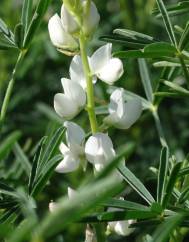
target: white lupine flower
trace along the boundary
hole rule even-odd
[[[125,101],[124,93],[124,89],[123,88],[119,88],[114,91],[111,96],[110,99],[109,111],[110,115],[104,119],[104,122],[112,125],[120,129],[127,129],[131,127],[136,121],[140,116],[142,112],[142,104],[140,99],[139,98],[135,98],[127,101]]]
[[[110,43],[107,44],[101,47],[91,56],[90,60],[90,64],[91,70],[93,75],[95,75],[101,80],[110,85],[111,85],[115,82],[122,76],[124,71],[123,69],[123,65],[120,59],[116,58],[112,58],[111,51],[112,53],[112,44]]]
[[[105,167],[108,163],[108,162],[112,160],[115,155],[115,153],[112,142],[108,135],[103,133],[97,133],[92,136],[90,136],[86,143],[85,148],[85,152],[87,160],[94,165],[96,170],[99,171]]]
[[[86,77],[85,77],[83,69],[82,61],[80,56],[79,55],[75,55],[72,60],[70,65],[70,69],[69,70],[71,79],[79,83],[83,88],[84,89],[86,89],[87,85]],[[94,75],[93,79],[93,83],[96,83],[96,78]]]
[[[76,124],[72,122],[65,122],[65,127],[67,128],[66,135],[67,146],[62,142],[59,147],[60,151],[63,155],[64,156],[63,160],[59,163],[55,170],[60,173],[66,173],[74,171],[79,167],[80,162],[80,158],[84,153],[83,143],[85,138],[85,134],[82,128]]]
[[[56,48],[71,51],[76,51],[79,47],[77,41],[68,33],[67,33],[63,27],[60,17],[59,18],[58,14],[56,14],[52,17],[51,17],[48,23],[48,28],[51,41]]]
[[[65,119],[69,120],[75,117],[84,107],[86,103],[86,95],[82,87],[76,82],[72,80],[64,78],[61,79],[61,80],[64,91],[64,94],[60,93],[56,94],[54,98],[54,108],[58,115]]]
[[[111,85],[121,77],[124,71],[123,70],[123,65],[120,59],[116,58],[112,58],[111,54],[112,48],[112,44],[106,44],[98,49],[91,57],[88,57],[89,62],[91,71],[91,73],[93,76],[93,83],[96,83],[96,79],[97,77],[101,80]],[[85,90],[86,88],[86,79],[83,70],[82,61],[80,56],[78,55],[77,55],[73,57],[70,67],[70,75],[71,79],[77,81]]]
[[[130,235],[134,230],[134,228],[129,228],[129,224],[130,225],[135,222],[137,221],[135,220],[124,220],[122,221],[118,221],[108,222],[108,229],[111,231],[113,231],[119,235],[126,236]],[[112,208],[108,208],[108,211],[122,211],[122,209]],[[124,200],[124,198],[120,197],[120,200]]]

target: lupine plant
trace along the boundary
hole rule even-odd
[[[189,93],[189,25],[187,21],[180,25],[173,23],[179,14],[185,21],[189,6],[189,1],[180,1],[166,6],[163,0],[144,1],[146,5],[153,9],[152,16],[165,31],[154,36],[135,31],[129,1],[116,1],[125,12],[122,19],[131,29],[117,28],[110,34],[99,33],[100,44],[95,49],[93,42],[101,24],[102,15],[98,9],[98,1],[84,0],[62,0],[57,5],[57,13],[52,11],[46,14],[51,5],[51,0],[39,0],[36,6],[32,0],[24,0],[22,6],[22,15],[13,32],[4,21],[0,18],[0,49],[17,55],[17,59],[7,86],[1,95],[0,138],[0,240],[8,242],[78,241],[93,242],[119,241],[164,242],[178,242],[187,241],[189,230],[189,163],[187,150],[174,148],[175,142],[179,148],[183,140],[173,141],[169,133],[174,117],[167,117],[162,123],[159,114],[165,103],[174,100],[188,107],[187,100]],[[40,26],[44,18],[46,19],[45,30],[48,46],[52,53],[69,62],[69,66],[64,65],[64,74],[57,80],[58,86],[49,96],[51,105],[39,104],[38,109],[51,121],[46,133],[34,142],[28,139],[24,146],[20,145],[27,136],[10,125],[14,105],[13,101],[20,68],[26,64],[36,38],[41,29]],[[156,131],[154,140],[157,151],[151,150],[156,160],[151,166],[145,160],[145,168],[150,174],[146,180],[144,169],[137,173],[128,162],[137,159],[135,166],[141,168],[140,161],[151,157],[148,147],[150,141],[146,144],[138,141],[131,142],[129,134],[138,123],[142,141],[146,136],[150,139],[152,126],[144,125],[148,118],[152,120]],[[145,95],[132,92],[127,87],[127,62],[134,59],[134,68],[133,81],[141,82]],[[178,138],[188,139],[188,122],[179,117],[179,121],[184,130]],[[138,150],[144,150],[145,158],[136,155]],[[133,4],[136,9],[140,2],[136,0]],[[150,9],[145,8],[143,14]],[[16,99],[19,104],[19,94]],[[181,115],[188,113],[188,109]],[[139,139],[136,133],[135,139]]]

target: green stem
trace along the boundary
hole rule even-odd
[[[12,92],[14,86],[16,74],[17,74],[18,67],[25,54],[25,51],[22,51],[20,52],[18,57],[14,68],[12,74],[11,78],[8,84],[8,85],[3,102],[1,109],[0,120],[0,130],[2,126],[6,115]]]
[[[92,79],[92,77],[88,60],[86,49],[86,41],[84,36],[81,32],[80,39],[80,45],[81,55],[84,72],[86,78],[87,84],[87,110],[91,127],[91,130],[93,134],[97,132],[98,130],[98,126],[95,111],[95,110],[94,91]]]
[[[189,73],[183,58],[181,57],[183,56],[179,56],[179,58],[183,71],[187,84],[187,85],[189,89]]]

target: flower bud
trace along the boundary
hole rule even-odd
[[[80,28],[74,17],[67,9],[64,3],[61,8],[61,18],[62,24],[66,32],[71,33],[69,34],[73,34],[79,31],[80,29]]]
[[[100,16],[96,7],[96,6],[93,1],[91,1],[90,6],[90,8],[88,12],[87,9],[88,1],[83,1],[82,3],[84,19],[83,17],[83,25],[82,29],[84,33],[86,36],[90,36],[94,31],[97,27],[99,23],[100,19]]]
[[[75,51],[77,52],[79,48],[79,46],[76,40],[69,34],[64,30],[60,17],[59,18],[58,14],[55,14],[54,16],[50,18],[48,25],[48,28],[51,41],[55,47],[56,47],[61,50],[65,50],[73,52]]]

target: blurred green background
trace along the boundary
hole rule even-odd
[[[1,139],[13,130],[19,130],[23,133],[19,143],[30,159],[33,155],[32,150],[38,140],[47,133],[52,130],[63,122],[55,115],[53,108],[53,98],[56,93],[62,90],[60,78],[69,76],[68,70],[71,58],[61,54],[53,47],[50,41],[47,28],[48,20],[55,12],[60,12],[61,1],[53,1],[33,41],[30,49],[20,67],[16,78],[16,82],[6,118]],[[111,34],[115,28],[126,28],[145,33],[163,40],[169,39],[163,28],[163,24],[161,20],[152,15],[152,10],[155,6],[155,0],[107,0],[109,1],[96,0],[95,2],[99,11],[101,18],[100,24],[90,45],[89,54],[104,42],[99,41],[99,37],[106,34]],[[146,185],[152,189],[153,185],[153,174],[149,171],[148,167],[156,165],[159,158],[159,153],[161,148],[158,137],[153,118],[149,112],[144,112],[141,118],[131,129],[124,131],[119,131],[112,128],[109,133],[113,140],[116,148],[123,144],[131,142],[135,143],[135,148],[127,161],[132,170],[143,180],[145,179]],[[161,103],[159,112],[166,137],[173,153],[181,160],[188,151],[189,124],[188,119],[189,109],[189,105],[187,101],[179,99],[166,99]],[[66,189],[68,185],[76,189],[82,181],[81,178],[82,171],[77,171],[68,175],[55,174],[51,180],[51,182],[39,198],[39,213],[42,215],[48,208],[49,201],[58,197],[66,193]],[[139,73],[137,60],[123,60],[125,72],[122,78],[115,84],[144,97],[144,93]],[[7,51],[0,51],[0,103],[2,103],[6,88],[18,54],[17,50],[9,50]],[[13,30],[20,17],[22,4],[22,0],[1,0],[0,16],[8,25]],[[69,241],[70,233],[72,236],[72,241],[83,241],[84,234],[80,228],[84,230],[84,226],[76,225],[64,233],[65,241]],[[97,105],[107,103],[110,95],[106,93],[107,86],[99,81],[96,87],[96,95]],[[152,66],[152,61],[148,60],[149,68],[151,72],[152,84],[154,88],[162,70],[156,69]],[[4,166],[10,172],[14,163],[13,157],[9,157],[8,164],[1,164],[0,169],[0,176],[4,177]],[[179,24],[182,28],[188,18],[188,14],[172,18],[173,24]],[[86,116],[82,112],[76,120],[88,131],[89,129],[89,124]],[[126,241],[118,236],[112,235],[109,241]],[[130,199],[135,198],[135,194],[128,188],[126,194]],[[24,174],[20,174],[22,179],[17,180],[17,186],[22,185],[25,180]],[[125,49],[119,44],[114,44],[112,49],[116,50]],[[178,1],[163,1],[168,4],[176,3]],[[180,73],[175,73],[174,78],[180,77]],[[63,241],[61,236],[55,241]],[[16,174],[10,178],[16,180]],[[130,241],[134,241],[131,236]],[[15,181],[11,182],[15,185]]]

